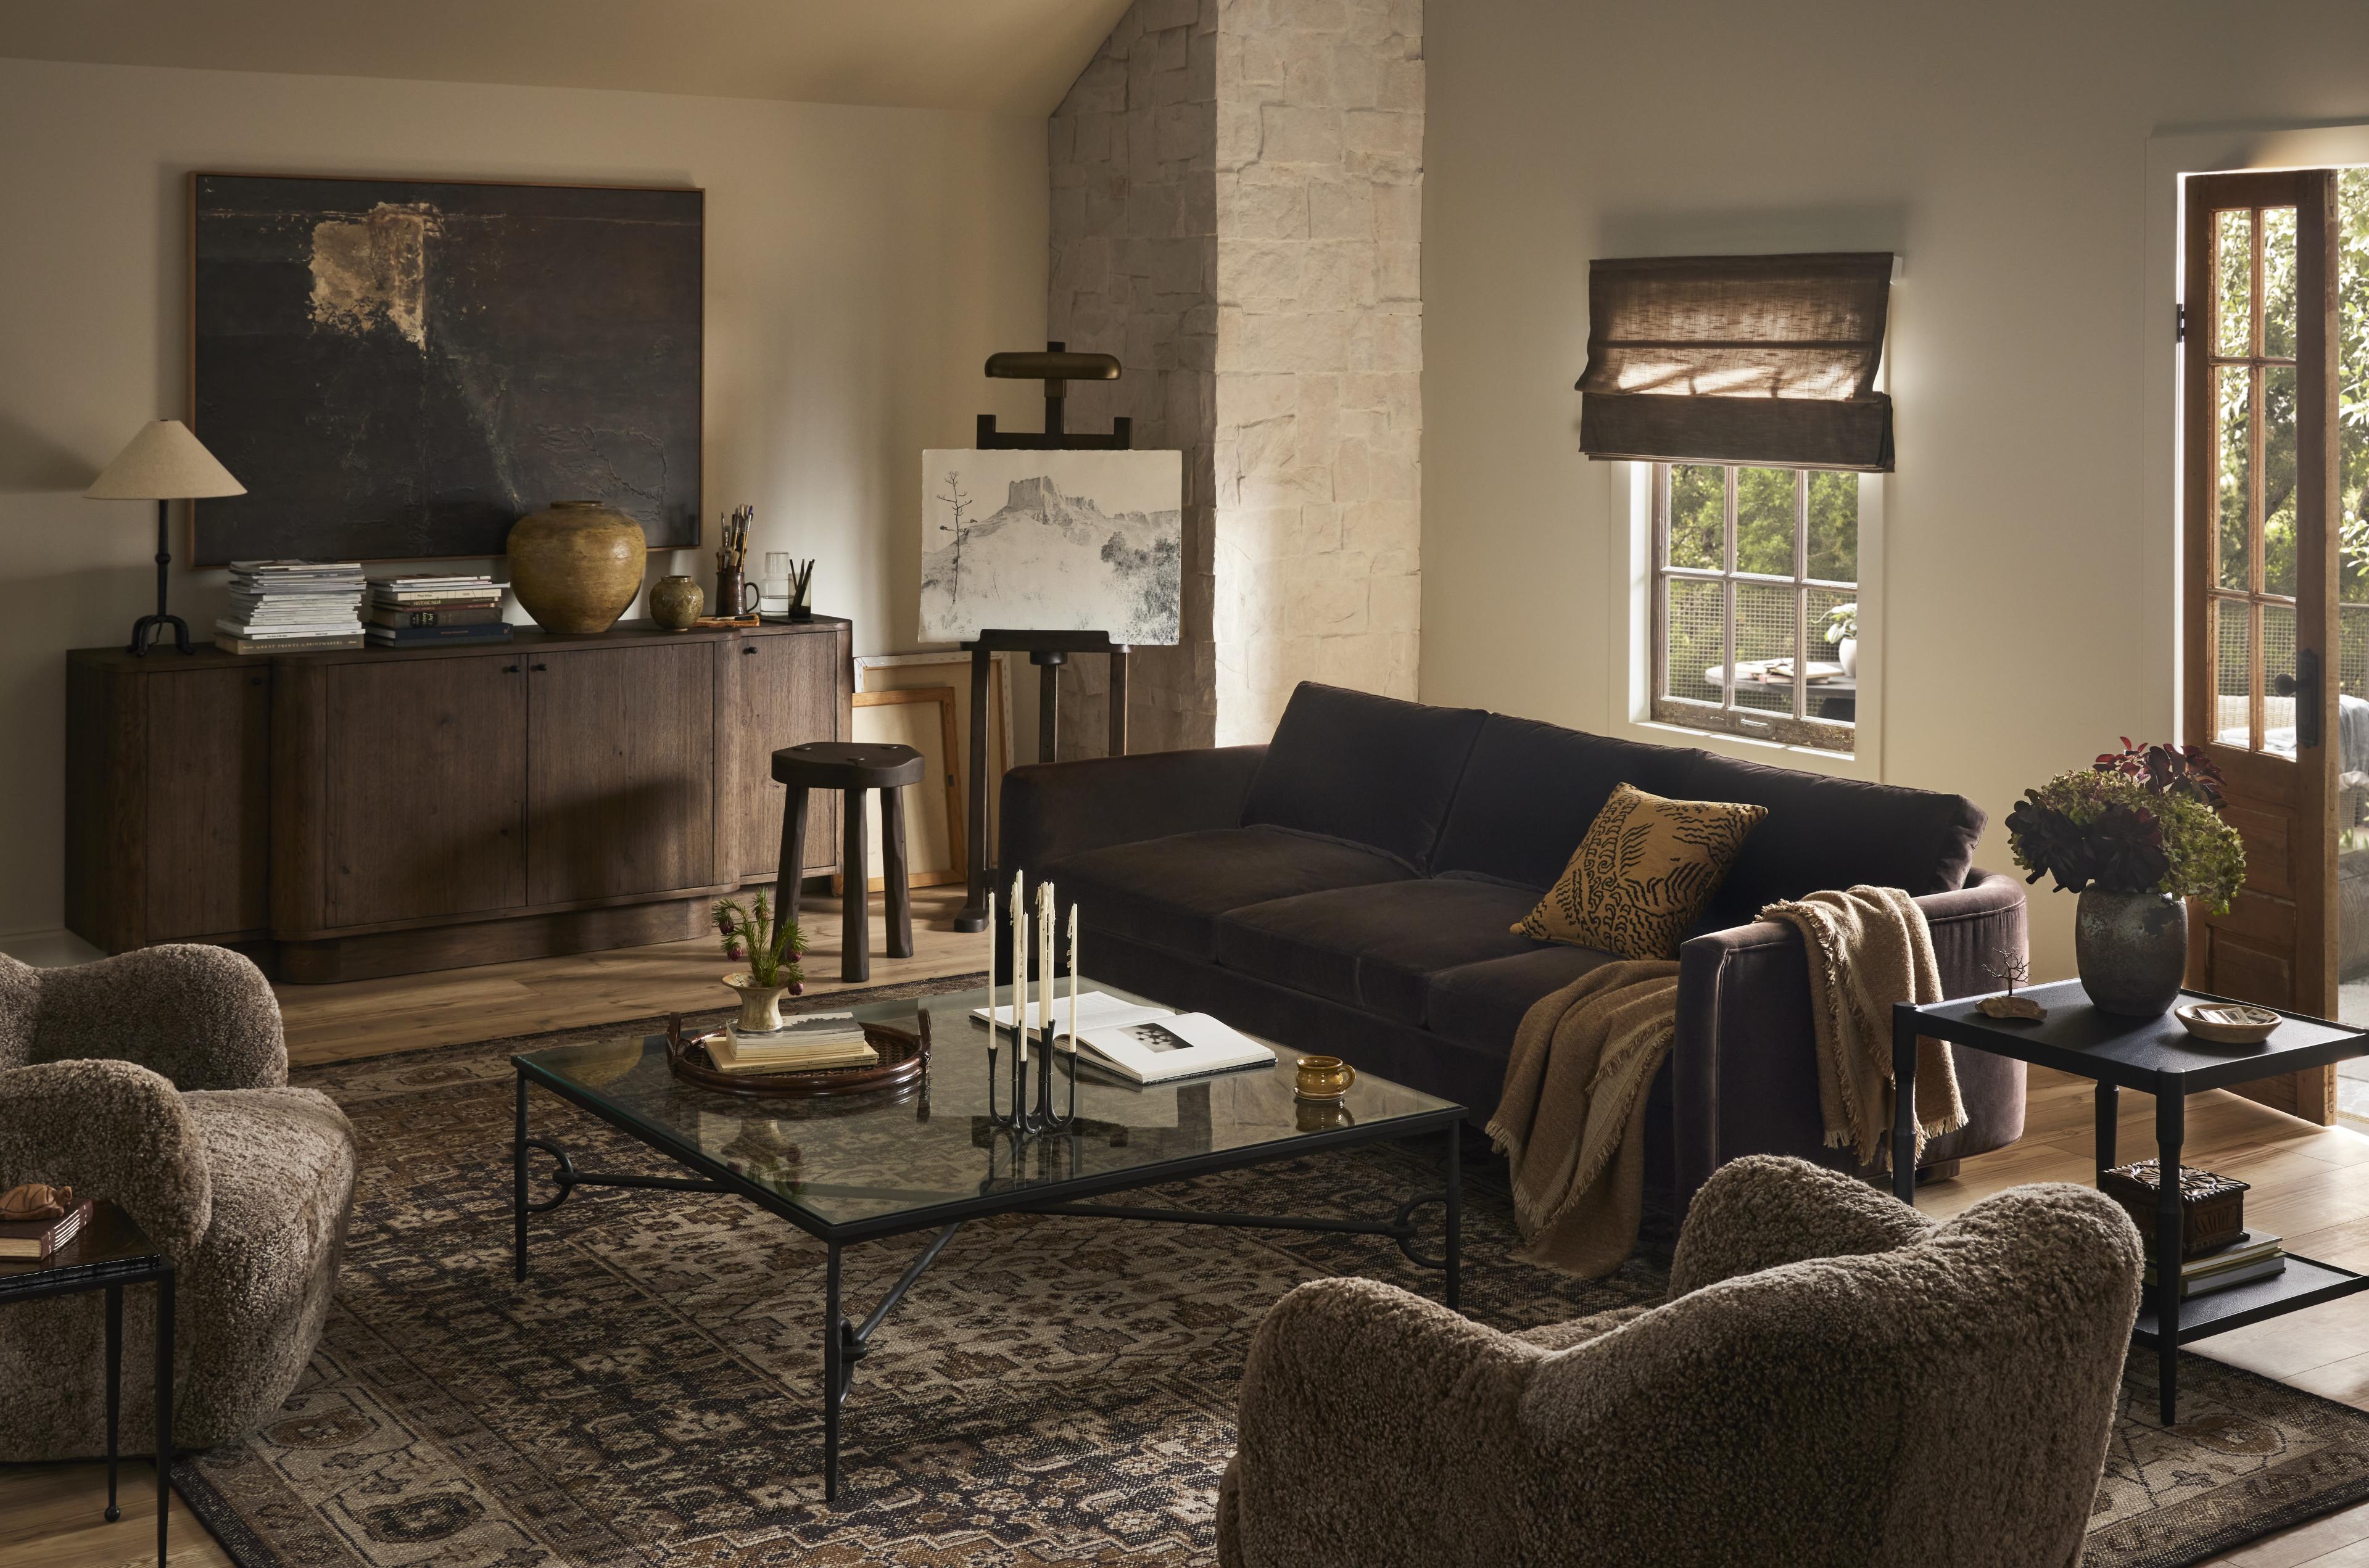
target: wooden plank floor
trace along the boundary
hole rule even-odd
[[[728,999],[717,980],[728,967],[711,942],[699,941],[336,986],[280,988],[292,1058],[315,1063],[721,1004]],[[2190,1099],[2186,1161],[2249,1180],[2248,1219],[2281,1232],[2295,1250],[2355,1269],[2369,1269],[2369,1137],[2346,1128],[2318,1128],[2224,1093]],[[121,1522],[103,1522],[104,1469],[98,1464],[0,1466],[0,1563],[9,1568],[110,1568],[153,1561],[153,1471],[136,1461],[123,1470]],[[2199,1351],[2369,1411],[2369,1294],[2212,1339]],[[1990,1193],[2028,1181],[2092,1179],[2092,1103],[2087,1083],[2035,1070],[2025,1138],[2014,1147],[1970,1162],[1959,1179],[1921,1189],[1920,1206],[1936,1214],[1954,1213]],[[2231,1568],[2369,1568],[2369,1504],[2300,1526],[2214,1562]],[[948,930],[958,889],[917,890],[915,958],[881,959],[878,901],[874,899],[873,985],[983,968],[986,938]],[[806,963],[812,995],[839,989],[836,905],[810,897],[800,912],[813,945]],[[176,1568],[228,1568],[222,1549],[177,1504],[171,1560]],[[2127,1091],[2122,1097],[2120,1136],[2125,1158],[2152,1152],[2153,1100]]]

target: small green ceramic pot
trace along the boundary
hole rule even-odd
[[[683,575],[670,575],[662,578],[649,589],[647,600],[650,617],[661,628],[671,631],[688,630],[704,612],[704,591],[692,578]]]

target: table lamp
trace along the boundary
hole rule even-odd
[[[156,611],[137,620],[128,651],[143,658],[170,626],[179,652],[186,655],[193,651],[185,622],[167,612],[167,574],[170,560],[167,530],[168,505],[171,499],[237,496],[247,492],[179,420],[160,420],[144,425],[86,492],[86,498],[154,499],[157,505],[156,574]]]

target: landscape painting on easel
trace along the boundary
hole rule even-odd
[[[1116,644],[1170,646],[1179,641],[1182,584],[1182,452],[1174,451],[931,450],[923,453],[924,495],[920,635],[926,641],[967,641],[984,630],[1104,632]]]
[[[196,503],[194,555],[200,566],[246,558],[395,559],[499,555],[511,523],[560,499],[597,499],[635,519],[654,549],[694,545],[700,541],[704,198],[699,190],[200,174],[193,176],[192,383],[195,426],[204,442],[246,486],[246,495]]]

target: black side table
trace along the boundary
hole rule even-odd
[[[909,877],[900,788],[922,779],[925,761],[918,750],[903,745],[816,742],[775,750],[772,755],[772,777],[785,786],[777,901],[795,914],[797,869],[803,866],[807,793],[816,788],[842,790],[842,981],[868,980],[866,791],[880,792],[887,956],[898,958],[913,956]]]
[[[2065,981],[2021,991],[2049,1011],[2044,1023],[1990,1019],[1976,1011],[1977,998],[1894,1008],[1893,1050],[1896,1096],[1892,1160],[1894,1195],[1913,1206],[1915,1041],[1920,1035],[2066,1072],[2096,1082],[2096,1166],[2100,1173],[2114,1164],[2118,1091],[2125,1086],[2155,1095],[2158,1170],[2179,1171],[2186,1095],[2369,1055],[2369,1035],[2338,1024],[2282,1011],[2284,1021],[2264,1043],[2219,1047],[2190,1036],[2171,1015],[2133,1019],[2095,1010],[2077,981]],[[2133,1338],[2158,1353],[2159,1417],[2166,1427],[2175,1425],[2178,1346],[2369,1288],[2368,1276],[2289,1253],[2283,1273],[2181,1301],[2179,1294],[2182,1252],[2178,1183],[2163,1180],[2151,1248],[2157,1281],[2138,1312]],[[2204,992],[2182,991],[2182,1000],[2222,1001]]]
[[[117,1521],[118,1428],[120,1413],[122,1290],[127,1286],[154,1282],[157,1288],[154,1353],[158,1568],[166,1565],[170,1494],[169,1479],[174,1351],[174,1264],[156,1251],[136,1222],[111,1204],[101,1201],[80,1233],[45,1262],[0,1261],[0,1304],[95,1290],[105,1291],[105,1345],[107,1393],[108,1521]]]

